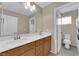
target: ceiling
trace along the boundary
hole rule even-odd
[[[3,2],[2,5],[3,3],[3,8],[11,11],[23,14],[28,16],[32,14],[32,13],[29,9],[25,9],[23,5],[17,2]],[[50,2],[36,2],[34,3],[38,5],[42,8],[43,8],[52,3]]]
[[[37,6],[38,5],[42,8],[46,7],[47,6],[53,2],[36,2]]]
[[[79,3],[76,3],[75,2],[67,4],[67,6],[65,6],[59,9],[60,14],[61,13],[64,13],[75,10],[78,10],[79,6]]]

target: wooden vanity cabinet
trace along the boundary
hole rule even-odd
[[[50,36],[43,38],[34,42],[29,43],[21,46],[7,51],[0,53],[0,56],[45,56],[49,54],[51,49],[51,36]]]

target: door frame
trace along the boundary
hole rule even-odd
[[[30,18],[29,21],[29,33],[34,33],[32,32],[31,31],[31,27],[30,29],[31,23],[30,25],[31,20],[34,20],[34,25],[33,23],[34,27],[34,32],[36,32],[36,20],[35,16],[34,16]],[[32,28],[32,30],[33,30],[33,29]]]
[[[55,41],[54,46],[54,52],[52,53],[57,54],[58,52],[58,46],[57,42],[58,44],[57,33],[56,35],[57,31],[57,27],[56,24],[57,26],[56,18],[57,18],[56,14],[57,10],[61,10],[60,11],[62,14],[62,9],[65,8],[64,10],[66,11],[67,8],[67,12],[68,11],[72,10],[79,9],[79,3],[75,2],[70,2],[72,3],[63,4],[65,5],[54,8],[54,43]],[[71,8],[68,8],[69,7]],[[69,9],[70,10],[68,10],[68,9]]]

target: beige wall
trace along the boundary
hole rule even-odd
[[[28,17],[25,15],[13,12],[8,10],[4,10],[4,14],[7,15],[14,16],[18,18],[18,32],[21,33],[28,32]]]
[[[43,29],[45,32],[48,28],[48,31],[52,32],[54,27],[54,22],[53,24],[54,20],[54,8],[55,8],[62,5],[66,3],[67,2],[55,2],[49,5],[43,9]]]
[[[67,33],[71,35],[71,40],[70,38],[71,42],[71,45],[76,46],[76,20],[78,17],[78,11],[76,10],[68,12],[67,12],[62,15],[62,17],[64,17],[71,16],[72,24],[62,25],[62,34]]]
[[[43,9],[43,16],[42,14],[43,20],[42,18],[43,23],[42,28],[43,26],[43,31],[47,31],[47,30],[52,33],[53,33],[54,36],[54,8],[55,8],[62,5],[66,4],[66,2],[55,2],[49,5]],[[54,53],[54,49],[55,45],[54,46],[55,42],[53,38],[52,40],[51,44],[52,42],[51,47],[52,47],[51,49]]]

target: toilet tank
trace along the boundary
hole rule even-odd
[[[72,35],[68,34],[64,34],[64,39],[70,39],[70,36]]]

